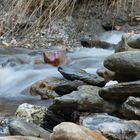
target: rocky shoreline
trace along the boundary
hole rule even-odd
[[[53,51],[48,53],[50,54],[44,55],[44,60],[47,64],[46,57],[50,60],[49,64],[58,64],[58,71],[62,74],[63,78],[54,79],[54,78],[46,80],[39,81],[31,86],[30,90],[31,96],[40,96],[42,100],[48,101],[50,99],[54,100],[49,107],[36,105],[32,105],[27,103],[22,104],[16,109],[15,116],[7,119],[0,119],[0,125],[1,129],[0,131],[0,135],[6,137],[0,137],[0,139],[10,140],[14,139],[15,140],[32,140],[36,139],[41,140],[85,140],[138,140],[140,137],[140,83],[140,54],[139,50],[124,50],[124,52],[118,52],[108,57],[104,61],[104,67],[102,71],[100,71],[100,76],[97,74],[90,74],[85,71],[81,69],[73,68],[67,65],[63,66],[60,64],[64,64],[59,61],[62,52],[58,55],[54,55]],[[138,46],[139,40],[140,38],[138,34],[131,37],[129,41],[124,44],[122,43],[118,43],[122,45],[117,47],[122,47],[128,43],[129,47]],[[108,86],[106,83],[113,80],[119,82],[116,84],[112,84]],[[43,59],[37,62],[42,63]],[[52,60],[49,58],[53,58]],[[122,41],[123,43],[123,36]]]

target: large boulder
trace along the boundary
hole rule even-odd
[[[42,138],[49,140],[50,136],[50,132],[47,131],[39,126],[32,123],[28,123],[22,120],[18,119],[11,121],[9,125],[9,130],[11,135],[16,135],[27,136],[31,136],[35,137]]]
[[[111,113],[115,111],[116,110],[116,106],[111,103],[108,102],[102,99],[98,94],[98,92],[100,88],[98,87],[86,85],[78,87],[78,91],[74,91],[70,94],[55,98],[55,102],[49,109],[53,110],[55,112],[61,112],[65,114],[70,114],[74,111],[97,112],[106,112]]]
[[[19,118],[25,118],[25,119],[33,122],[37,124],[38,124],[42,123],[43,119],[44,119],[45,115],[48,110],[46,107],[42,106],[33,105],[26,103],[22,104],[17,108],[15,115]]]
[[[140,120],[140,98],[130,97],[123,103],[122,108],[122,112],[125,117],[129,119]]]
[[[106,137],[110,140],[131,140],[137,135],[140,133],[140,121],[130,121],[122,120],[116,117],[111,116],[107,114],[97,114],[99,113],[88,116],[81,116],[80,119],[80,124],[94,131],[97,130],[99,131]]]
[[[88,84],[98,86],[104,86],[105,84],[105,82],[103,78],[99,76],[94,74],[90,74],[85,71],[81,69],[77,69],[65,67],[59,67],[58,70],[66,79],[71,80],[80,80]]]
[[[133,81],[135,82],[130,82],[120,83],[104,87],[100,89],[99,94],[100,96],[106,100],[110,101],[111,102],[116,102],[121,103],[125,101],[129,96],[140,97],[140,81]]]
[[[114,54],[106,58],[104,62],[104,66],[110,70],[116,72],[116,73],[120,73],[126,75],[134,76],[138,78],[140,77],[140,51],[129,51],[127,52],[123,52]]]
[[[139,34],[135,34],[131,36],[128,40],[128,42],[129,46],[133,48],[137,48],[140,49],[140,32]]]
[[[64,122],[60,124],[55,127],[54,126],[53,132],[51,136],[51,140],[108,140],[98,132],[93,132],[90,130],[82,126],[69,122]]]

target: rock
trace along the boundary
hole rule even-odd
[[[135,34],[131,36],[128,40],[128,45],[133,48],[137,48],[140,49],[140,32],[139,34]]]
[[[140,98],[130,97],[123,103],[122,108],[122,112],[123,114],[127,119],[140,120]]]
[[[130,76],[134,75],[133,76],[138,78],[139,77],[140,77],[140,51],[129,51],[127,52],[123,52],[114,54],[106,58],[104,62],[104,66],[110,70],[116,72],[116,73],[120,73],[125,75],[125,74]]]
[[[9,123],[9,119],[7,118],[0,118],[0,136],[9,136],[10,134],[8,127]]]
[[[140,140],[140,134],[139,134],[132,140]]]
[[[116,79],[115,78],[115,73],[105,68],[101,68],[97,70],[96,73],[100,76],[104,78],[106,82],[107,81],[108,83],[108,81]]]
[[[114,48],[115,46],[115,45],[101,40],[93,39],[81,39],[83,40],[79,40],[81,41],[81,45],[85,47],[93,47],[106,49],[110,48]]]
[[[42,99],[45,99],[57,97],[60,95],[60,96],[71,93],[72,91],[77,90],[78,86],[84,85],[87,84],[79,80],[70,81],[65,79],[56,79],[52,78],[52,79],[44,81],[43,80],[39,81],[31,86],[31,87],[30,91],[31,95],[40,95]]]
[[[52,105],[51,105],[49,109],[50,109],[57,113],[58,111],[59,113],[61,112],[65,114],[69,114],[69,115],[75,111],[96,112],[106,112],[111,113],[115,111],[116,110],[116,106],[102,99],[98,94],[99,88],[97,87],[86,85],[78,87],[78,91],[74,91],[70,94],[55,98],[55,103]]]
[[[31,95],[35,96],[40,95],[42,100],[44,99],[48,99],[52,98],[52,99],[59,96],[53,89],[54,89],[55,85],[57,85],[60,81],[60,79],[50,78],[52,79],[42,80],[37,82],[31,86],[30,91]]]
[[[108,140],[98,132],[93,132],[90,130],[82,126],[80,126],[76,124],[69,122],[64,122],[60,124],[55,127],[54,126],[53,133],[51,135],[51,140]]]
[[[80,69],[76,69],[65,67],[59,67],[58,70],[66,79],[71,80],[80,80],[88,84],[93,85],[100,86],[104,86],[105,84],[105,82],[103,78],[97,75],[87,73],[86,71]]]
[[[131,82],[119,83],[114,85],[103,87],[101,90],[100,88],[99,95],[106,100],[108,100],[112,102],[116,102],[121,103],[125,101],[129,96],[140,97],[140,81],[133,81],[135,82]]]
[[[43,53],[44,61],[45,63],[55,66],[64,65],[68,65],[70,63],[70,59],[66,54],[66,52],[62,51],[64,52],[60,51],[55,51],[51,50]]]
[[[46,99],[50,99],[50,98],[54,99],[54,98],[59,96],[56,92],[48,88],[41,88],[36,90],[36,94],[40,95],[42,100]]]
[[[132,140],[136,135],[140,133],[140,121],[130,121],[122,120],[116,117],[111,116],[106,114],[93,114],[95,115],[84,117],[86,116],[81,116],[80,119],[80,124],[81,124],[86,127],[90,129],[95,131],[99,131],[106,137],[110,140]]]
[[[78,87],[84,85],[85,85],[87,84],[79,80],[69,81],[70,80],[66,80],[68,81],[64,80],[62,81],[54,87],[54,90],[57,94],[62,95],[68,94],[75,90],[77,90]]]
[[[131,48],[128,44],[128,39],[135,33],[131,32],[133,33],[127,33],[122,36],[122,40],[118,43],[119,44],[115,46],[115,53],[126,51],[134,51],[135,49],[135,51],[139,49]]]
[[[11,135],[16,135],[27,136],[31,136],[35,137],[42,138],[49,140],[50,136],[50,132],[47,131],[42,128],[41,127],[31,123],[28,123],[22,120],[16,119],[18,120],[13,120],[9,125],[9,130]]]
[[[5,137],[0,137],[0,140],[45,140],[45,139],[33,137],[25,136],[7,136]]]
[[[47,108],[43,106],[39,106],[33,105],[27,103],[23,103],[25,104],[22,104],[17,108],[16,113],[15,113],[18,118],[24,118],[30,121],[32,121],[37,124],[40,124],[43,120],[48,109]]]

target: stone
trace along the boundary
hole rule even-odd
[[[133,76],[139,78],[140,76],[140,51],[129,51],[127,52],[123,52],[114,54],[106,58],[104,62],[104,66],[108,69],[114,72],[126,75]]]
[[[135,51],[139,49],[131,48],[128,44],[128,39],[135,33],[131,32],[133,33],[127,33],[122,36],[122,40],[116,45],[115,49],[115,53],[126,51]]]
[[[122,120],[116,117],[114,117],[104,113],[100,114],[99,113],[88,116],[81,116],[80,119],[80,124],[84,126],[85,127],[89,128],[91,130],[95,131],[99,131],[106,137],[110,140],[131,140],[137,135],[140,133],[140,121],[130,121]]]
[[[81,40],[81,45],[85,47],[93,47],[106,49],[110,48],[114,48],[115,46],[115,45],[101,40],[93,39],[81,39],[80,42]]]
[[[36,95],[40,95],[41,97],[41,99],[45,99],[58,97],[60,94],[60,96],[71,93],[72,91],[77,90],[78,86],[85,85],[87,84],[79,80],[70,81],[65,79],[55,79],[53,78],[49,80],[43,80],[39,81],[31,86],[30,91],[31,95],[36,96]]]
[[[44,61],[47,65],[48,64],[55,66],[64,65],[68,65],[70,63],[70,59],[66,54],[66,52],[62,51],[64,52],[60,51],[55,51],[51,50],[49,51],[43,52]]]
[[[129,98],[123,103],[121,112],[122,112],[125,117],[125,118],[130,119],[136,120],[140,120],[140,98],[131,97],[127,97]]]
[[[17,118],[24,118],[37,124],[40,124],[43,120],[45,116],[46,112],[47,114],[48,109],[46,107],[42,106],[33,105],[26,103],[20,105],[19,106],[16,111],[15,116],[16,114]]]
[[[64,122],[60,124],[55,127],[54,126],[53,133],[51,135],[51,140],[108,140],[98,132],[93,132],[90,130],[82,126],[80,126],[76,124],[69,122]]]
[[[64,114],[70,114],[74,112],[74,111],[95,112],[106,112],[111,113],[115,111],[116,110],[116,106],[111,103],[108,102],[102,99],[98,94],[98,92],[100,88],[98,87],[87,85],[82,86],[78,87],[78,91],[74,91],[70,94],[55,98],[55,102],[48,108],[51,110],[52,110],[57,113],[58,112]]]
[[[140,81],[136,81],[132,82],[128,82],[120,83],[117,84],[104,87],[99,90],[99,94],[102,98],[111,102],[114,102],[123,103],[129,96],[140,97]]]
[[[128,45],[133,48],[137,48],[140,49],[140,32],[139,34],[135,34],[131,36],[128,40]]]
[[[42,80],[41,80],[35,83],[31,86],[30,91],[31,95],[35,96],[39,95],[40,96],[42,100],[47,99],[53,98],[52,99],[59,96],[53,89],[54,89],[55,85],[57,85],[60,81],[60,79],[50,78],[52,79]]]
[[[32,123],[28,123],[22,120],[18,119],[11,121],[9,125],[9,130],[11,135],[16,135],[27,136],[31,136],[35,137],[42,138],[49,140],[50,136],[50,132],[47,131],[39,126]]]
[[[90,74],[85,71],[81,69],[71,68],[66,67],[62,66],[64,67],[58,67],[58,70],[66,79],[71,80],[80,80],[88,84],[93,85],[100,86],[104,86],[105,84],[105,82],[103,78],[99,76],[94,74]]]
[[[96,73],[100,76],[104,78],[106,82],[107,81],[108,83],[108,81],[116,79],[113,77],[115,77],[115,73],[105,68],[99,68],[101,69],[97,69]]]
[[[45,139],[33,137],[25,136],[6,136],[4,137],[0,137],[0,140],[45,140]]]
[[[68,94],[75,90],[77,90],[78,87],[84,85],[85,85],[87,84],[79,80],[69,81],[70,80],[66,80],[68,81],[64,80],[62,81],[54,87],[54,90],[57,94],[62,95]]]
[[[48,88],[39,88],[41,89],[37,89],[36,92],[37,95],[40,95],[42,100],[47,99],[54,99],[54,98],[59,96],[55,91]]]
[[[99,76],[103,77],[106,82],[112,81],[125,82],[132,81],[130,80],[134,79],[125,74],[124,76],[124,74],[116,73],[107,69],[108,68],[101,68],[96,71],[96,72]]]
[[[140,140],[140,134],[139,134],[132,140]]]

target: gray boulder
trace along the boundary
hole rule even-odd
[[[85,85],[87,84],[79,80],[69,81],[70,80],[66,80],[68,81],[64,80],[62,81],[54,87],[54,90],[57,94],[62,95],[68,94],[75,90],[77,90],[78,87],[84,85]]]
[[[111,103],[108,102],[102,99],[98,94],[98,92],[100,88],[94,86],[84,85],[86,86],[82,86],[78,87],[78,91],[74,91],[70,94],[55,98],[55,102],[49,109],[53,110],[54,112],[71,113],[74,111],[78,111],[101,112],[106,112],[111,113],[115,111],[116,110],[116,106]]]
[[[133,81],[135,82],[130,82],[120,83],[113,85],[107,86],[100,89],[99,94],[100,96],[106,100],[113,102],[117,102],[121,103],[125,101],[129,96],[140,97],[140,81]]]
[[[126,52],[122,52],[114,54],[106,58],[104,62],[104,66],[110,70],[115,72],[118,73],[125,74],[123,75],[137,76],[138,79],[140,76],[140,51],[128,51]]]
[[[135,34],[131,36],[128,40],[128,42],[129,46],[133,48],[137,48],[140,49],[140,32],[139,34]]]
[[[111,116],[106,114],[93,114],[95,115],[87,116],[81,116],[80,119],[80,124],[81,124],[86,127],[92,130],[96,130],[99,131],[106,137],[110,140],[131,140],[137,135],[140,133],[140,121],[130,121],[122,120],[116,117]]]
[[[132,140],[140,140],[140,134],[139,134]]]
[[[50,132],[49,132],[45,130],[39,126],[36,125],[32,123],[28,123],[22,120],[16,119],[18,120],[14,120],[10,122],[9,127],[10,134],[13,135],[29,136],[37,137],[39,138],[43,138],[49,140],[50,136]]]
[[[77,69],[65,67],[59,67],[58,70],[66,79],[71,80],[80,80],[88,84],[98,86],[104,86],[105,84],[105,82],[103,78],[95,74],[90,74],[85,71],[81,69]]]
[[[122,108],[122,112],[125,117],[129,119],[140,120],[140,98],[130,97],[123,103]]]

